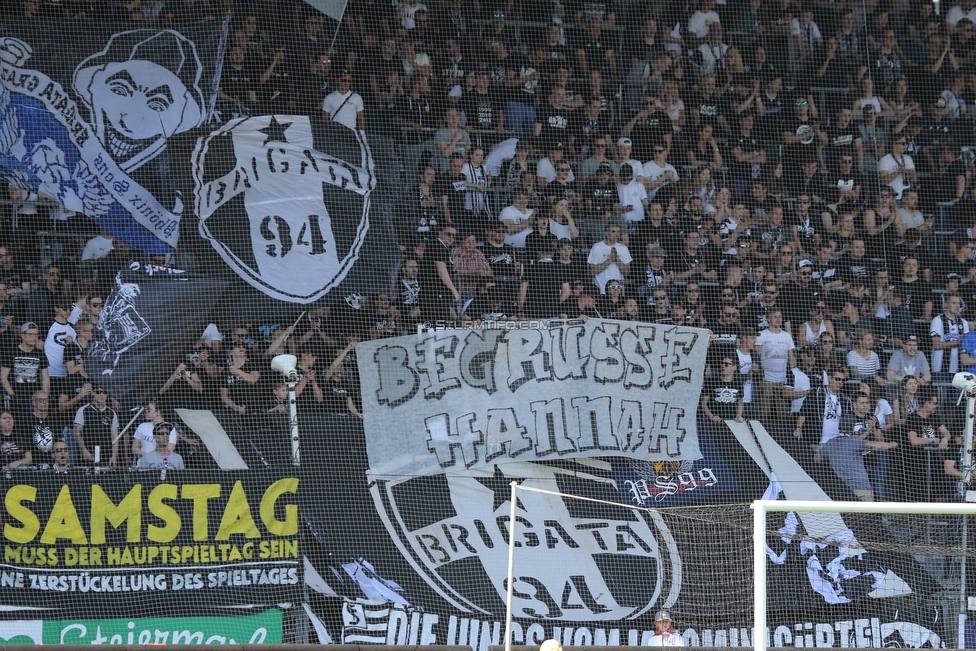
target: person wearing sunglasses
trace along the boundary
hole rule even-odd
[[[83,458],[88,462],[104,463],[108,454],[108,466],[115,467],[118,461],[119,443],[118,439],[119,421],[116,413],[108,404],[108,392],[104,386],[93,384],[90,402],[78,409],[75,415],[73,433],[75,442]],[[96,460],[94,453],[96,446],[100,448],[100,457]]]
[[[715,428],[720,426],[725,420],[734,420],[739,423],[744,422],[743,413],[744,409],[743,396],[743,376],[739,373],[738,361],[736,356],[731,350],[727,350],[725,354],[718,355],[718,359],[712,361],[711,367],[719,369],[717,377],[708,378],[701,393],[700,404],[701,419],[705,421],[707,427]]]
[[[800,177],[801,172],[796,163],[816,159],[818,149],[828,144],[827,134],[821,129],[819,121],[816,117],[816,110],[808,97],[797,91],[793,96],[793,105],[792,117],[785,121],[781,134],[781,138],[785,146],[784,161],[792,161],[792,169],[786,171],[795,178]]]
[[[896,200],[901,200],[903,193],[907,188],[918,184],[918,178],[913,157],[905,153],[908,142],[906,137],[895,135],[892,145],[892,151],[881,158],[878,164],[878,178],[882,186],[887,186],[894,191]]]

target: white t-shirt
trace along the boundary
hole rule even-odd
[[[905,153],[900,164],[890,152],[884,156],[878,163],[878,169],[888,173],[892,173],[901,169],[915,169],[914,163],[912,157]],[[906,181],[903,174],[899,173],[896,177],[891,180],[888,184],[896,193],[897,199],[901,200],[903,191],[910,185]]]
[[[323,111],[328,113],[332,121],[342,124],[353,130],[358,130],[357,118],[358,114],[364,110],[364,104],[361,96],[351,90],[344,95],[335,90],[327,96],[323,103]]]
[[[753,362],[751,353],[744,353],[737,349],[736,352],[738,359],[739,369],[740,375],[748,375],[752,367]],[[746,380],[743,386],[743,402],[747,404],[752,402],[752,392],[753,384],[751,378]]]
[[[629,184],[625,185],[618,183],[616,187],[619,199],[619,203],[624,206],[630,205],[634,208],[620,216],[626,221],[642,221],[645,217],[645,212],[643,201],[648,199],[648,193],[641,182],[634,178]]]
[[[510,221],[517,225],[528,221],[534,213],[534,209],[527,208],[525,213],[520,212],[515,206],[508,206],[501,211],[499,218],[502,221]],[[505,241],[506,244],[520,248],[524,248],[527,236],[534,230],[532,228],[528,228],[513,234],[506,234]]]
[[[773,333],[768,329],[764,329],[757,338],[756,344],[761,347],[761,363],[764,376],[764,381],[776,383],[785,383],[789,360],[789,351],[795,348],[794,340],[787,331],[782,330],[778,333]]]
[[[588,258],[588,264],[593,265],[601,264],[609,259],[612,249],[616,249],[618,259],[625,264],[629,264],[633,261],[627,246],[619,242],[611,246],[602,240],[592,245]],[[623,281],[624,276],[615,261],[594,277],[594,283],[599,287],[601,294],[606,294],[606,283],[612,279]]]
[[[688,24],[688,31],[696,37],[700,39],[708,36],[709,28],[711,24],[721,22],[719,14],[713,10],[704,13],[700,11],[694,12],[689,19]]]
[[[841,395],[831,395],[828,390],[825,394],[822,435],[820,442],[821,445],[832,439],[842,435],[839,426],[843,410],[842,399]]]
[[[806,391],[811,389],[811,381],[809,376],[803,371],[797,367],[792,369],[792,381],[790,384],[791,388],[796,392]],[[791,414],[799,413],[801,409],[806,396],[792,400],[790,411]]]
[[[539,160],[536,173],[538,177],[545,179],[547,183],[552,183],[556,177],[556,172],[552,163],[548,157]],[[567,177],[567,181],[572,182],[576,179],[572,166]]]
[[[144,422],[137,427],[133,435],[134,439],[140,440],[143,452],[146,453],[154,451],[156,447],[155,440],[153,434],[155,423],[151,422]],[[177,442],[177,433],[174,427],[169,434],[169,444],[175,446]]]
[[[677,183],[680,179],[679,175],[675,167],[667,162],[663,167],[658,165],[653,159],[642,165],[643,175],[653,181],[664,175],[666,171],[671,171],[673,175],[673,180],[664,183],[648,192],[648,199],[653,199],[661,189],[672,183]]]
[[[67,336],[71,337],[73,342],[76,338],[76,332],[70,324],[60,324],[54,321],[47,334],[44,345],[44,353],[47,358],[49,376],[53,378],[67,378],[67,371],[64,360],[64,350],[67,343]]]
[[[491,150],[486,156],[483,162],[484,166],[493,177],[498,177],[501,173],[502,166],[505,160],[509,160],[515,157],[516,147],[519,138],[510,138],[502,141]]]
[[[414,29],[416,25],[415,20],[415,14],[421,10],[427,11],[427,6],[419,2],[413,6],[407,6],[401,19],[401,24],[404,29],[409,30]]]
[[[967,13],[964,13],[962,8],[959,4],[950,8],[946,15],[945,22],[954,26],[964,17],[976,23],[976,6]]]
[[[107,256],[113,250],[114,246],[112,239],[106,238],[101,235],[97,235],[89,240],[86,244],[83,251],[81,261],[88,261],[100,259]]]

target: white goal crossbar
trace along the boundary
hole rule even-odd
[[[766,619],[766,512],[882,513],[921,514],[976,515],[976,503],[908,503],[874,502],[799,501],[781,500],[758,500],[751,503],[754,514],[753,536],[754,544],[754,651],[766,651],[765,623]]]

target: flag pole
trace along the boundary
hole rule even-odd
[[[338,23],[328,50],[330,54],[337,38],[338,32],[341,27],[341,23],[343,18],[344,18],[344,14],[349,4],[348,1],[343,4],[343,7]],[[331,53],[329,56],[331,57]]]

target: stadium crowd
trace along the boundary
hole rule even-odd
[[[210,327],[193,343],[146,410],[151,426],[113,446],[120,406],[84,371],[84,353],[115,271],[136,254],[104,232],[48,256],[21,227],[0,250],[0,334],[8,339],[0,373],[10,418],[0,417],[6,466],[31,465],[33,456],[69,453],[72,463],[92,462],[92,440],[99,439],[103,464],[167,464],[176,447],[200,445],[169,423],[174,406],[205,407],[245,415],[286,413],[287,389],[268,366],[275,353],[291,352],[300,358],[299,408],[361,417],[355,356],[357,342],[457,323],[487,326],[510,321],[601,318],[708,328],[712,338],[699,418],[713,436],[723,436],[721,421],[759,418],[802,465],[841,482],[860,499],[952,500],[960,473],[962,412],[947,381],[960,369],[976,370],[976,337],[966,308],[976,300],[976,214],[972,187],[976,86],[976,6],[969,0],[934,14],[932,2],[791,0],[615,2],[611,0],[350,2],[340,26],[303,3],[209,3],[203,0],[43,3],[27,0],[10,11],[19,22],[50,11],[72,19],[106,18],[118,25],[173,25],[232,16],[217,105],[222,117],[297,113],[363,130],[373,146],[389,145],[403,166],[393,221],[402,258],[396,285],[372,296],[353,295],[308,310],[296,324],[262,324],[242,318]],[[29,225],[71,217],[26,203],[18,216]],[[145,262],[183,265],[180,252]],[[13,200],[31,200],[12,187]]]

